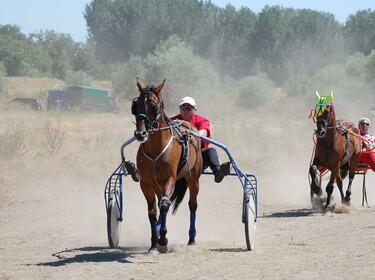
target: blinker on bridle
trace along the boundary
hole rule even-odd
[[[161,107],[162,105],[158,96],[159,93],[155,91],[155,88],[151,85],[152,86],[148,86],[141,92],[140,96],[133,99],[131,109],[132,114],[137,118],[142,118],[145,120],[146,124],[146,130],[149,132],[153,132],[153,130],[158,128],[159,126],[159,119],[161,115]],[[147,102],[149,99],[150,94],[154,94],[157,98],[158,101],[156,105],[157,114],[155,119],[151,119],[147,111],[148,105],[147,107]],[[136,106],[139,99],[139,98],[143,98],[144,113],[137,113],[137,109]]]

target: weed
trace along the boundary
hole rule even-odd
[[[0,132],[0,159],[10,159],[15,157],[15,156],[24,154],[26,149],[25,146],[25,136],[26,138],[25,127],[23,122],[11,122],[9,126],[5,128],[5,132]]]

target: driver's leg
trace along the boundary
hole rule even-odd
[[[124,164],[125,167],[127,172],[130,174],[133,180],[133,181],[138,182],[140,181],[140,176],[137,169],[136,170],[135,164],[130,161],[125,161]]]
[[[222,181],[224,177],[230,173],[230,162],[226,162],[220,165],[220,163],[216,149],[212,148],[208,148],[202,152],[203,161],[203,165],[205,166],[209,166],[212,171],[214,174],[215,178],[215,182],[218,183]]]

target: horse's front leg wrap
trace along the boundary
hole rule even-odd
[[[190,220],[189,237],[189,245],[195,244],[196,229],[195,224],[196,216],[196,212],[191,212],[190,215]]]
[[[160,218],[159,216],[160,224],[160,237],[158,243],[158,244],[162,246],[166,246],[168,242],[167,238],[166,237],[167,232],[166,221],[167,214],[171,203],[170,199],[167,197],[165,196],[161,199],[160,204]]]
[[[326,187],[327,196],[327,200],[326,203],[325,208],[327,208],[330,202],[331,197],[334,187],[334,183],[333,181],[329,181],[328,185]]]
[[[318,173],[318,169],[316,165],[311,165],[310,168],[309,172],[312,179],[311,186],[311,191],[317,195],[321,195],[321,188],[319,182]]]

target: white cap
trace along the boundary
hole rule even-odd
[[[184,104],[188,104],[194,107],[196,107],[196,103],[194,99],[191,97],[187,97],[189,96],[182,98],[180,104],[180,106]]]
[[[369,126],[371,124],[370,120],[367,118],[361,118],[358,123],[359,124],[367,123]]]

